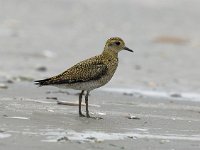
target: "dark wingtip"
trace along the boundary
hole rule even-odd
[[[39,86],[40,88],[42,86],[40,80],[36,80],[35,82],[34,80],[34,84]]]
[[[47,82],[48,81],[51,79],[45,79],[43,80],[38,80],[34,81],[34,84],[39,86],[40,87],[46,85],[48,85]]]

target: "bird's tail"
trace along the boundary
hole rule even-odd
[[[48,78],[47,79],[39,80],[34,81],[35,84],[41,86],[49,85],[49,81],[52,79]]]

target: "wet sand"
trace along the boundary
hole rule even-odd
[[[10,1],[0,0],[0,130],[0,150],[11,150],[18,149],[22,150],[55,149],[125,149],[154,150],[158,149],[175,150],[195,150],[200,149],[200,82],[200,65],[199,56],[200,40],[199,36],[200,12],[200,0],[170,0],[166,1],[154,0],[129,0],[125,1],[115,0],[102,0],[98,2],[90,0],[77,1],[71,0],[59,0],[55,1],[47,0],[28,1],[24,0],[14,0]],[[34,80],[52,76],[61,72],[78,62],[82,60],[100,53],[104,46],[105,40],[113,36],[121,36],[126,42],[127,46],[134,50],[134,54],[123,51],[119,55],[119,66],[116,73],[110,83],[104,87],[91,93],[89,100],[91,115],[103,117],[101,120],[97,120],[78,117],[78,106],[57,105],[57,101],[63,101],[73,105],[77,105],[77,91],[67,90],[61,90],[51,87],[39,88],[32,84]]]
[[[0,145],[1,149],[11,150],[16,148],[21,149],[61,149],[65,148],[72,149],[138,149],[200,149],[200,136],[199,132],[200,116],[200,102],[181,101],[176,98],[168,98],[148,97],[144,95],[132,92],[132,94],[112,92],[106,92],[102,89],[94,91],[90,96],[90,113],[94,116],[102,117],[103,119],[99,120],[78,117],[78,106],[57,105],[57,101],[66,101],[76,103],[78,98],[77,93],[73,91],[65,92],[52,87],[39,88],[28,82],[13,84],[9,89],[1,91],[0,102],[0,123]]]

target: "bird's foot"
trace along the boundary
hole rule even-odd
[[[81,113],[79,113],[79,117],[87,117]]]
[[[100,120],[104,118],[100,117],[97,117],[91,116],[88,114],[86,116],[87,118],[91,118],[96,120]]]
[[[104,118],[101,117],[93,117],[93,119],[100,120]]]
[[[92,117],[88,114],[90,113],[86,113],[86,117],[89,118],[90,118]]]

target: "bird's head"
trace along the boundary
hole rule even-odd
[[[115,53],[117,53],[121,51],[122,50],[126,50],[132,52],[134,51],[125,46],[125,43],[121,38],[117,37],[113,37],[109,39],[108,39],[105,46],[104,51],[109,51],[107,52],[111,51]]]

